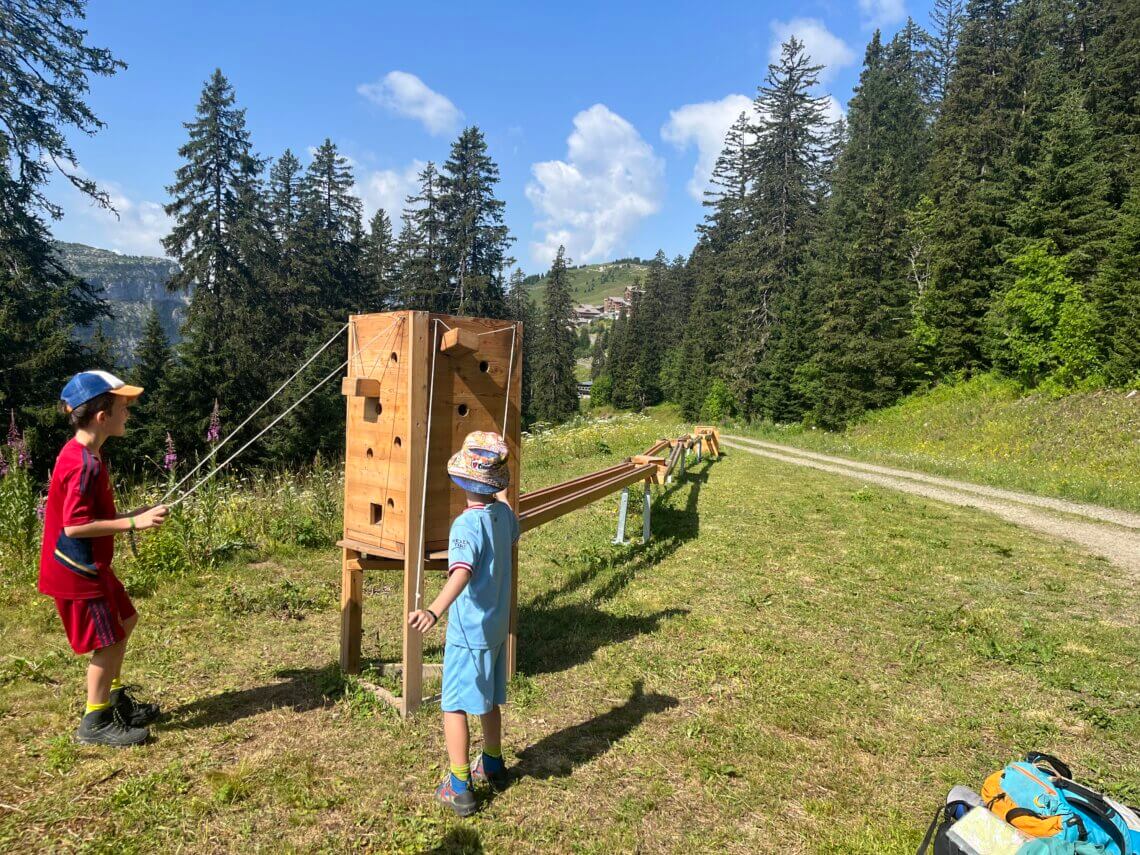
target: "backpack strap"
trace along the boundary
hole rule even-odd
[[[943,816],[945,806],[939,806],[923,838],[916,855],[925,855],[939,823]]]
[[[1101,826],[1116,845],[1121,855],[1128,855],[1129,847],[1122,833],[1113,820],[1116,813],[1103,799],[1101,795],[1067,779],[1062,779],[1054,782],[1061,788],[1074,794],[1070,798],[1067,794],[1066,799],[1073,805],[1078,806],[1094,816],[1102,820]]]
[[[1057,776],[1071,780],[1072,774],[1070,767],[1065,763],[1054,756],[1039,752],[1028,752],[1025,757],[1025,762],[1034,765],[1047,765]]]

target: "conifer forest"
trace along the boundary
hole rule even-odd
[[[672,400],[689,420],[740,417],[839,428],[918,389],[992,370],[1034,388],[1127,387],[1140,379],[1140,20],[1131,0],[938,0],[929,20],[871,36],[844,120],[828,122],[818,86],[821,68],[794,37],[758,79],[754,103],[732,125],[717,163],[690,255],[653,258],[643,291],[591,345],[592,404],[634,409]],[[351,164],[331,138],[309,153],[260,151],[235,88],[219,68],[207,77],[197,104],[186,104],[185,136],[167,189],[166,212],[175,224],[161,243],[179,268],[167,287],[193,294],[178,343],[172,346],[156,317],[146,325],[127,378],[149,389],[137,410],[131,453],[140,469],[162,456],[167,438],[188,455],[202,449],[211,418],[232,426],[263,400],[354,313],[410,308],[524,321],[524,423],[565,421],[579,411],[566,253],[551,258],[541,305],[527,294],[496,190],[500,170],[477,122],[459,132],[444,163],[426,162],[398,222],[381,209],[365,223]],[[76,164],[66,134],[99,132],[102,123],[87,102],[89,78],[114,76],[123,65],[112,49],[88,46],[70,21],[84,12],[83,0],[54,0],[0,9],[0,62],[8,93],[0,101],[0,353],[0,404],[23,428],[39,458],[60,439],[54,397],[72,372],[96,364],[112,366],[106,340],[75,336],[108,311],[96,291],[64,269],[51,249],[51,224],[63,213],[42,191],[56,168],[97,205],[111,202]],[[339,455],[343,441],[344,400],[329,383],[300,405],[251,457],[279,463]],[[344,358],[338,343],[307,369],[318,379]]]

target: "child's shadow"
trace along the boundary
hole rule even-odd
[[[618,741],[626,737],[649,715],[659,713],[678,705],[679,701],[673,697],[657,693],[644,694],[643,682],[637,681],[628,700],[606,712],[578,724],[556,731],[518,753],[516,762],[509,770],[509,787],[525,777],[544,779],[569,776],[575,768],[592,761],[609,751]]]
[[[250,688],[224,692],[199,699],[170,710],[163,717],[163,730],[180,730],[228,724],[243,718],[273,709],[288,707],[297,712],[306,712],[331,703],[330,694],[337,678],[338,670],[335,664],[321,668],[295,669],[280,670],[274,674],[283,681]]]

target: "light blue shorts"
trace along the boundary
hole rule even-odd
[[[496,706],[506,702],[507,664],[506,642],[493,649],[473,649],[446,643],[444,653],[441,707],[444,712],[464,712],[474,715],[481,715],[489,712]]]

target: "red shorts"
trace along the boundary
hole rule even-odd
[[[103,597],[88,599],[69,599],[55,598],[56,605],[70,644],[76,654],[83,654],[115,644],[126,636],[122,623],[136,614],[136,610],[122,583],[113,575],[106,585],[107,593]]]

